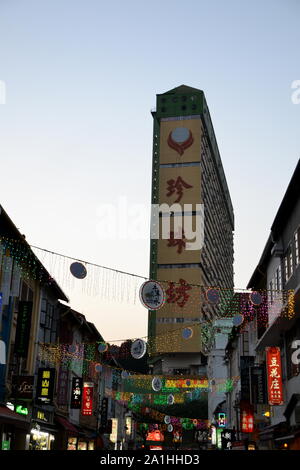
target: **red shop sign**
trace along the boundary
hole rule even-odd
[[[86,416],[90,416],[92,415],[93,405],[93,393],[94,383],[92,382],[84,382],[83,386],[82,403],[82,409],[81,413]]]
[[[268,403],[271,405],[282,405],[284,402],[283,397],[282,374],[281,362],[280,347],[267,347],[266,350],[267,377],[268,381]]]

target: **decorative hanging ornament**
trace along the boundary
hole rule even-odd
[[[102,343],[99,343],[98,347],[98,351],[101,353],[103,353],[107,351],[108,349],[108,345],[104,342],[100,342]]]
[[[143,305],[150,310],[158,310],[164,305],[165,301],[165,293],[160,283],[150,280],[143,283],[140,289],[140,299]]]
[[[239,326],[243,323],[244,319],[243,315],[239,314],[237,314],[233,317],[232,321],[233,325],[237,327],[238,326]]]
[[[220,299],[220,291],[219,289],[211,288],[206,291],[206,295],[208,302],[215,305],[219,303]]]
[[[256,306],[260,305],[262,302],[263,301],[262,296],[259,292],[252,292],[249,296],[251,303]]]
[[[70,269],[71,272],[74,277],[78,279],[83,279],[86,277],[87,273],[87,271],[85,267],[82,263],[76,262],[75,262],[71,264]]]
[[[102,368],[101,363],[100,365],[99,363],[95,365],[95,371],[99,373],[102,372]]]
[[[145,341],[141,340],[142,339],[138,339],[134,341],[131,346],[131,354],[134,359],[140,359],[145,355],[147,347]]]
[[[69,353],[76,353],[77,351],[77,346],[75,345],[70,345],[69,348]]]
[[[167,400],[167,404],[169,405],[173,405],[175,400],[174,395],[170,394],[169,396],[168,394]]]
[[[187,327],[182,330],[182,337],[185,339],[190,339],[193,335],[193,329],[191,327]]]
[[[190,379],[187,379],[186,382],[186,386],[189,387],[190,387],[191,383]]]
[[[127,371],[123,370],[121,373],[121,378],[123,379],[127,379],[129,377],[129,373]]]
[[[155,391],[160,391],[162,387],[162,382],[160,378],[158,377],[154,377],[152,381],[152,389]]]
[[[171,423],[171,419],[170,416],[166,415],[164,418],[164,423],[168,425],[169,424]]]
[[[170,432],[173,432],[173,428],[174,429],[172,424],[169,424],[167,429],[169,433]]]

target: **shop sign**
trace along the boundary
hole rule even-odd
[[[110,441],[114,443],[118,442],[117,441],[118,435],[118,419],[116,418],[112,418],[111,420],[112,424],[112,428],[110,436]]]
[[[66,365],[65,364],[61,364],[59,370],[58,376],[57,393],[57,402],[58,406],[62,406],[67,405],[68,401],[68,386],[69,372]]]
[[[33,396],[34,382],[34,376],[18,376],[14,375],[12,378],[12,397],[16,399],[25,400],[32,400]]]
[[[38,373],[37,385],[36,390],[36,401],[38,404],[51,405],[53,404],[53,398],[55,378],[55,368],[39,368]]]
[[[102,430],[103,433],[107,425],[108,409],[108,399],[109,398],[105,397],[101,400],[100,417],[100,427]]]
[[[227,429],[223,429],[221,433],[222,449],[223,450],[231,450],[233,441],[235,440],[234,435],[235,434],[233,430]]]
[[[93,393],[94,383],[92,382],[84,382],[83,387],[83,392],[82,409],[81,413],[85,416],[91,416],[93,411]]]
[[[16,333],[14,349],[15,354],[20,357],[27,358],[31,326],[31,322],[33,303],[32,301],[19,301],[18,307],[18,311]]]
[[[268,401],[269,405],[281,405],[284,403],[283,396],[282,377],[280,347],[267,347],[266,350],[267,375],[268,387]]]
[[[251,369],[251,404],[267,404],[266,382],[265,378],[266,376],[265,366],[252,366]]]
[[[221,429],[221,427],[225,428],[226,426],[226,414],[224,413],[218,413],[218,427],[220,427]]]
[[[254,360],[254,357],[248,356],[241,356],[240,361],[240,368],[241,390],[241,400],[245,401],[250,402],[250,368],[253,364]]]
[[[39,409],[38,408],[34,408],[33,413],[33,419],[46,423],[50,423],[51,419],[50,418],[50,414],[48,411]]]
[[[241,403],[241,431],[245,433],[252,433],[254,429],[254,415],[253,410],[251,406],[243,406]]]
[[[71,401],[70,408],[73,409],[79,409],[81,408],[82,390],[82,379],[83,378],[73,377],[72,382],[72,388]]]
[[[2,441],[2,444],[1,449],[4,450],[10,450],[10,441]]]
[[[16,408],[15,409],[16,413],[23,415],[28,415],[28,408],[24,407],[21,405],[16,405]]]

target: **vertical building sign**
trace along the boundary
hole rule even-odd
[[[252,366],[251,369],[251,404],[267,404],[266,381],[266,372],[264,366]]]
[[[93,405],[93,393],[94,383],[92,382],[84,382],[83,387],[82,411],[82,415],[86,416],[90,416],[92,415]]]
[[[16,333],[14,351],[17,356],[25,358],[27,357],[29,342],[31,325],[31,321],[33,304],[31,301],[19,301]]]
[[[36,390],[36,401],[38,404],[51,405],[53,404],[53,398],[55,378],[55,368],[39,368],[38,373],[37,385]]]
[[[245,404],[241,403],[241,431],[245,433],[252,433],[254,430],[254,414],[253,409],[250,404]]]
[[[107,425],[108,411],[108,398],[106,397],[104,397],[101,402],[100,417],[100,425],[101,429],[105,429]]]
[[[280,347],[267,347],[266,350],[267,377],[268,385],[268,403],[271,405],[281,405],[284,403],[283,398],[282,373],[281,366],[281,362]]]
[[[82,378],[74,377],[73,376],[72,383],[72,388],[71,403],[70,408],[73,409],[79,409],[81,408],[82,388]]]
[[[66,365],[62,363],[59,368],[57,392],[57,403],[60,407],[61,406],[67,405],[68,401],[68,386],[69,372]]]

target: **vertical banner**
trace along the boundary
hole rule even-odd
[[[245,403],[241,402],[240,408],[241,422],[241,431],[245,433],[252,433],[254,430],[254,414],[253,407],[247,403]]]
[[[67,367],[65,363],[61,363],[59,370],[57,384],[57,403],[59,406],[63,406],[68,404],[68,386],[69,372]]]
[[[19,301],[16,333],[14,351],[17,356],[25,358],[27,357],[29,342],[31,326],[31,320],[32,314],[33,302],[29,301]]]
[[[83,387],[82,409],[81,413],[85,416],[92,416],[93,404],[93,393],[94,383],[92,382],[84,382]]]
[[[253,365],[254,361],[254,357],[250,356],[241,356],[240,359],[240,368],[241,390],[241,400],[245,401],[250,402],[250,367]]]
[[[283,396],[282,377],[280,347],[267,347],[266,350],[267,379],[268,383],[268,403],[271,405],[281,405],[284,403]]]
[[[51,405],[53,404],[53,398],[55,378],[55,368],[39,368],[38,372],[38,376],[36,390],[36,401],[38,404]]]
[[[70,408],[73,409],[80,409],[81,407],[82,391],[82,387],[83,383],[82,378],[74,377],[73,376],[72,382],[72,386],[71,403]]]
[[[266,375],[266,371],[264,366],[252,366],[251,369],[251,404],[267,404],[267,398]]]
[[[108,398],[106,397],[104,397],[101,402],[100,417],[100,425],[101,429],[105,429],[107,425],[108,413]]]

